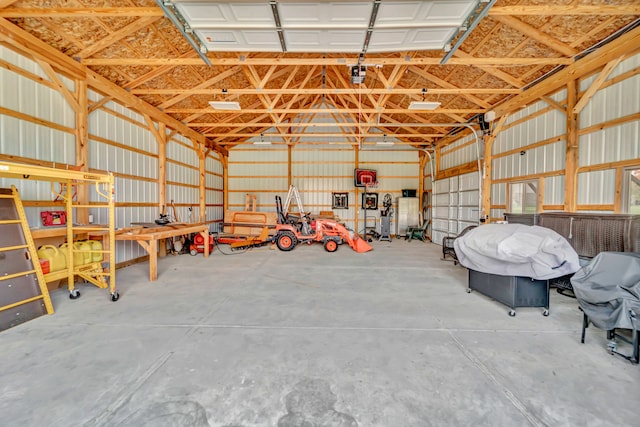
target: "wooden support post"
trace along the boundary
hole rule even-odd
[[[75,135],[76,143],[76,165],[80,170],[85,172],[89,170],[88,164],[89,152],[88,115],[88,90],[86,81],[77,79],[76,84],[75,97],[78,108],[75,113],[76,129]],[[89,186],[77,184],[77,200],[79,204],[85,205],[89,205]],[[78,208],[76,211],[76,221],[80,224],[89,224],[89,208]]]
[[[228,166],[229,160],[227,155],[220,154],[220,160],[223,166],[223,212],[226,212],[228,209],[228,194],[229,186],[228,181],[229,183],[228,176]]]
[[[491,200],[492,178],[492,163],[493,159],[492,152],[493,143],[503,128],[508,116],[506,113],[505,115],[499,118],[490,135],[484,136],[484,174],[482,182],[482,196],[480,218],[484,217],[486,223],[491,223]]]
[[[624,175],[624,167],[617,167],[615,170],[615,188],[614,209],[614,213],[619,214],[617,213],[622,213],[622,191]]]
[[[576,80],[567,81],[566,143],[565,183],[564,202],[564,210],[568,212],[576,212],[577,196],[576,190],[577,188],[578,148],[579,115],[574,112],[578,97],[579,86]]]
[[[428,158],[424,151],[419,151],[419,181],[418,189],[419,205],[421,208],[422,213],[423,200],[424,186],[424,180],[425,176],[424,169],[426,165]]]
[[[355,195],[354,194],[355,204],[354,227],[356,234],[359,229],[359,210],[358,187],[354,187]],[[359,168],[359,151],[358,146],[354,147],[355,153],[354,169]],[[366,229],[364,237],[366,237]]]
[[[288,186],[289,188],[292,184],[292,145],[287,145],[287,153],[288,157],[287,162],[288,171],[287,172],[288,182]]]
[[[166,127],[163,123],[159,123],[159,128],[155,134],[158,145],[158,203],[159,213],[163,214],[166,213],[166,163],[167,159],[166,154],[166,147],[167,143],[166,136]],[[156,129],[151,122],[150,127]]]
[[[202,223],[206,223],[206,161],[209,151],[210,150],[198,149],[199,163],[199,217],[198,222]],[[205,240],[206,244],[208,246],[208,239]]]

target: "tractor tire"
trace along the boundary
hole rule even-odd
[[[279,233],[276,238],[276,243],[279,249],[283,251],[290,251],[295,247],[298,242],[296,237],[294,233],[286,230]]]
[[[324,245],[324,249],[328,252],[335,252],[338,248],[338,242],[332,239],[327,239],[329,240],[325,240]]]

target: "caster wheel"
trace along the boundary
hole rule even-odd
[[[466,291],[467,293],[471,293],[471,289],[469,288],[467,288]]]
[[[617,343],[615,342],[609,342],[607,346],[610,354],[613,355],[614,353],[617,349]]]
[[[546,317],[549,316],[549,310],[545,309],[542,314]]]
[[[195,249],[193,249],[190,251],[190,255],[192,256],[196,256],[198,253],[199,252]]]
[[[515,317],[516,313],[515,310],[510,310],[508,314],[510,315],[508,316]]]
[[[119,294],[117,291],[111,294],[111,300],[114,302],[118,300],[119,298]]]
[[[73,300],[79,298],[81,294],[80,293],[79,291],[74,289],[73,291],[70,291],[69,298]]]

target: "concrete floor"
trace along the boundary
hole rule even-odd
[[[507,316],[508,308],[476,292],[467,295],[467,270],[440,259],[440,246],[416,241],[373,242],[374,251],[358,255],[346,246],[327,254],[319,244],[300,246],[290,253],[265,247],[226,257],[217,251],[211,257],[171,256],[160,261],[158,282],[149,283],[147,262],[119,270],[117,277],[121,300],[111,303],[107,291],[81,284],[81,299],[70,301],[65,290],[52,293],[56,314],[38,318],[0,334],[0,426],[246,426],[389,426],[639,426],[640,367],[607,352],[605,331],[589,328],[586,344],[579,344],[582,317],[575,300],[551,291],[550,317],[543,317],[539,308],[519,308],[516,317]]]

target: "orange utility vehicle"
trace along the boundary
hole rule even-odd
[[[325,250],[329,252],[335,252],[341,244],[346,243],[355,251],[361,253],[367,252],[373,249],[366,241],[342,225],[332,220],[320,219],[310,220],[309,214],[304,211],[299,194],[295,186],[290,186],[284,208],[280,197],[276,195],[276,207],[278,215],[278,222],[273,240],[281,251],[290,251],[300,242],[310,243],[317,242],[322,242]],[[288,209],[292,198],[296,198],[298,206],[298,216],[289,214]]]

